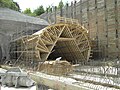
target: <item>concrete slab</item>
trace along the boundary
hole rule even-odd
[[[36,86],[35,86],[28,88],[22,87],[24,88],[20,88],[8,87],[1,86],[1,89],[0,90],[36,90],[37,89]]]

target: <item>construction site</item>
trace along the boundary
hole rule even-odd
[[[11,90],[17,90],[10,87],[14,87],[17,88],[20,86],[28,86],[26,87],[36,86],[36,89],[23,89],[26,90],[120,90],[120,49],[119,41],[120,25],[120,0],[80,0],[79,2],[73,1],[69,6],[68,3],[65,7],[58,10],[54,7],[52,12],[46,12],[38,17],[34,17],[28,16],[22,13],[6,8],[0,8],[0,68],[1,86],[4,85]],[[23,74],[22,71],[26,72],[28,74]],[[18,75],[18,70],[20,72]]]

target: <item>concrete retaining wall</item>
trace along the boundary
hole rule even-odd
[[[0,44],[2,51],[2,58],[0,55],[0,60],[1,58],[4,59],[9,59],[10,48],[9,43],[13,40],[25,35],[29,35],[32,34],[37,31],[40,30],[48,25],[49,25],[46,21],[39,18],[38,18],[27,16],[19,12],[14,11],[6,8],[0,8]]]

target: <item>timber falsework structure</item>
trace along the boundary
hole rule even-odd
[[[31,35],[23,36],[19,38],[12,41],[11,44],[10,48],[11,59],[12,59],[14,63],[18,63],[19,64],[23,62],[25,65],[25,61],[27,63],[39,61],[37,62],[43,62],[47,60],[56,60],[56,58],[61,57],[62,57],[62,60],[66,60],[74,64],[83,61],[88,61],[89,59],[91,49],[89,37],[88,39],[88,31],[84,27],[79,24],[77,20],[66,18],[58,17],[57,22],[58,23],[49,26]]]

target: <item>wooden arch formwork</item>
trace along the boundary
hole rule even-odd
[[[53,25],[51,25],[37,32],[32,35],[27,36],[19,38],[13,42],[16,43],[18,47],[22,47],[15,50],[17,51],[13,50],[14,53],[17,53],[17,59],[21,59],[20,58],[24,60],[29,59],[31,59],[39,61],[54,60],[59,57],[62,57],[63,60],[66,60],[72,63],[77,63],[83,61],[88,61],[89,59],[91,49],[90,42],[88,38],[88,32],[85,28],[78,24],[79,23],[75,20],[62,18],[58,18],[60,19],[57,19],[57,23]]]

